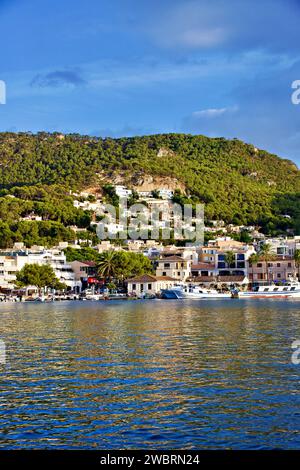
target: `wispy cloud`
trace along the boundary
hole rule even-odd
[[[195,119],[204,118],[213,118],[221,116],[225,114],[226,113],[231,113],[237,111],[238,108],[235,106],[233,107],[213,108],[205,109],[198,111],[193,112],[192,114],[192,118],[197,118]]]
[[[222,50],[225,46],[227,51],[244,51],[263,47],[268,50],[285,51],[296,50],[299,38],[298,15],[300,6],[293,0],[275,0],[259,0],[253,9],[253,0],[211,0],[207,2],[196,0],[186,0],[163,5],[158,12],[150,14],[151,22],[143,24],[144,30],[159,46],[170,48],[201,49],[217,49]]]
[[[67,70],[59,70],[51,72],[45,74],[38,74],[32,79],[31,84],[32,87],[46,88],[50,87],[50,88],[54,87],[55,88],[62,86],[80,86],[86,84],[86,82],[77,71]]]

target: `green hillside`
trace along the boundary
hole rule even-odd
[[[228,223],[260,225],[266,233],[276,233],[290,228],[299,234],[300,226],[300,172],[291,161],[283,159],[238,140],[230,140],[180,134],[173,134],[114,139],[99,139],[86,136],[40,133],[36,135],[21,133],[1,133],[0,138],[0,186],[1,190],[0,207],[0,215],[3,223],[11,224],[13,220],[7,220],[7,194],[19,187],[42,185],[49,188],[40,202],[52,204],[55,199],[63,205],[61,191],[65,191],[67,204],[70,212],[70,202],[67,196],[67,189],[81,189],[93,185],[101,185],[119,175],[126,184],[131,185],[144,175],[173,177],[186,188],[186,195],[195,202],[205,202],[206,219],[222,219]],[[59,214],[51,215],[54,222],[65,224],[62,206]],[[33,197],[18,194],[19,200],[36,201]],[[59,188],[59,197],[55,197],[55,188]],[[9,219],[14,217],[10,211]],[[47,202],[47,192],[50,198]],[[70,217],[70,223],[75,221]],[[288,215],[292,218],[283,217]]]

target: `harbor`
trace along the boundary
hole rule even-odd
[[[220,300],[213,300],[102,302],[75,302],[2,304],[0,308],[0,336],[6,344],[6,365],[0,365],[0,374],[2,387],[0,414],[1,423],[0,448],[9,449],[117,449],[124,448],[145,449],[291,449],[299,446],[299,366],[293,364],[291,344],[300,328],[299,303],[287,300]]]

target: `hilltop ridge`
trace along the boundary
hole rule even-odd
[[[78,135],[41,132],[35,135],[28,133],[0,133],[0,188],[9,192],[10,188],[17,187],[41,185],[62,185],[67,189],[81,189],[117,180],[133,188],[150,179],[170,179],[191,201],[205,203],[205,211],[207,219],[220,219],[237,224],[254,224],[262,227],[265,231],[293,229],[298,233],[300,224],[300,172],[294,163],[236,139],[211,138],[200,135],[172,134],[164,134],[126,138],[98,138]]]

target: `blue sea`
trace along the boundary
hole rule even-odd
[[[0,304],[0,339],[6,343],[6,364],[0,364],[0,449],[250,449],[300,449],[300,366],[292,363],[292,342],[300,338],[300,301],[284,300],[225,299],[218,300],[169,301],[165,300],[92,302],[22,303]]]

